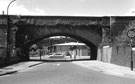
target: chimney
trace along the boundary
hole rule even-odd
[[[4,11],[2,11],[2,15],[4,15]]]

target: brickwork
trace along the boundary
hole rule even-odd
[[[91,55],[92,59],[96,59],[97,57],[97,52],[105,53],[103,54],[98,54],[100,61],[102,55],[102,61],[109,62],[121,65],[128,66],[129,66],[129,61],[127,63],[127,60],[129,60],[129,55],[123,54],[126,48],[126,52],[127,53],[129,53],[130,52],[128,48],[128,47],[125,48],[119,47],[119,49],[118,49],[118,45],[115,47],[114,45],[118,44],[117,41],[116,42],[116,37],[118,37],[131,21],[135,20],[135,18],[133,17],[115,16],[109,17],[83,17],[63,16],[21,16],[21,21],[16,24],[14,24],[15,22],[19,20],[14,16],[10,16],[11,20],[13,20],[14,21],[10,24],[13,24],[10,33],[11,33],[10,38],[11,43],[10,48],[10,53],[12,58],[19,58],[23,60],[28,60],[29,58],[29,54],[28,54],[30,46],[39,41],[49,37],[52,36],[60,36],[60,35],[64,36],[68,36],[72,38],[74,38],[86,44],[90,47],[91,47]],[[6,46],[7,40],[6,36],[7,28],[7,16],[5,15],[1,15],[0,18],[0,57],[6,57],[6,53],[2,53],[5,52],[6,52]],[[102,47],[103,49],[103,46],[109,46],[112,48],[104,48],[103,50],[98,47]],[[16,30],[14,25],[18,26]],[[117,54],[116,56],[116,52],[117,50]]]

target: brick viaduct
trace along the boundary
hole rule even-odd
[[[9,17],[10,18],[13,25],[10,26],[10,58],[18,58],[22,60],[29,60],[29,50],[30,46],[39,41],[52,36],[66,36],[77,39],[78,40],[86,44],[91,50],[91,58],[92,60],[96,60],[97,59],[99,54],[98,51],[101,47],[108,45],[113,45],[113,42],[118,35],[122,33],[122,32],[130,23],[130,22],[134,21],[135,18],[133,17],[123,16],[99,17],[90,17],[62,16],[22,16],[18,19],[18,17],[13,15]],[[6,39],[7,31],[7,16],[5,15],[0,15],[0,43],[1,51],[0,55],[3,55],[0,57],[6,57],[6,54],[2,52],[6,52],[6,48],[7,38]],[[14,22],[18,21],[20,19],[21,19],[17,24]]]

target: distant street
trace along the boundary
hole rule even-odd
[[[90,58],[90,56],[80,56],[72,57],[68,56],[60,57],[61,56],[54,57],[50,57],[46,55],[42,55],[44,56],[39,57],[41,56],[32,56],[31,55],[30,60],[87,60],[85,59],[89,60]]]
[[[135,79],[129,78],[127,78],[115,76],[104,74],[100,72],[94,71],[87,68],[82,67],[78,65],[74,64],[71,62],[46,62],[42,64],[25,70],[21,71],[16,74],[14,74],[3,76],[0,77],[0,84],[135,84]]]

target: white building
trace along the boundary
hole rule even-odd
[[[80,56],[89,56],[90,54],[89,55],[90,51],[89,53],[90,49],[83,43],[80,43],[76,42],[78,43],[72,42],[67,43],[57,44],[53,45],[55,48],[55,52],[59,52],[63,53],[68,52],[72,55],[75,56],[73,55]],[[73,47],[74,47],[74,48],[73,49]]]

